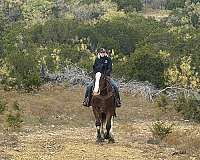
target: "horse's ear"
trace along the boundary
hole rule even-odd
[[[95,79],[95,74],[93,72],[91,75],[92,79]]]
[[[105,76],[107,81],[110,81],[111,77],[109,76]]]
[[[94,77],[94,73],[93,72],[89,72],[88,75],[89,77],[93,78]]]

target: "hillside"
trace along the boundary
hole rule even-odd
[[[200,160],[200,44],[200,0],[75,0],[0,0],[0,160],[77,160],[81,159],[90,160],[189,160]],[[114,135],[116,143],[112,144],[104,143],[96,144],[96,130],[92,108],[86,108],[82,106],[82,102],[85,88],[90,82],[93,76],[94,63],[102,56],[110,56],[112,63],[107,59],[99,65],[98,72],[105,73],[112,71],[111,77],[115,80],[120,89],[122,98],[122,107],[117,109],[117,116],[114,121]],[[105,51],[107,55],[101,52]]]
[[[6,100],[10,104],[16,100],[20,105],[23,112],[23,121],[22,128],[16,131],[6,131],[1,128],[0,139],[0,160],[10,160],[8,159],[21,160],[29,159],[34,160],[42,159],[49,160],[79,160],[83,159],[88,160],[101,160],[105,159],[114,160],[143,160],[147,159],[152,160],[178,160],[199,159],[199,150],[200,146],[199,139],[199,133],[200,129],[199,125],[185,121],[171,109],[162,114],[161,120],[165,120],[166,122],[175,124],[173,131],[163,142],[156,144],[151,143],[152,134],[149,128],[159,115],[159,111],[151,104],[145,101],[142,97],[125,94],[122,95],[123,102],[123,106],[117,110],[117,117],[115,118],[113,131],[115,137],[116,143],[112,144],[107,144],[107,142],[100,144],[95,144],[95,136],[96,132],[94,124],[94,120],[91,108],[85,108],[81,106],[82,96],[84,91],[81,87],[67,88],[60,86],[53,87],[45,87],[39,92],[34,94],[18,93],[14,91],[6,92],[1,90],[0,93]]]

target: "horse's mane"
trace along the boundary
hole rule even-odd
[[[112,85],[110,79],[110,77],[105,75],[103,75],[103,78],[105,78],[106,84],[105,88],[102,88],[107,90],[107,94],[110,94],[108,93],[112,92]]]

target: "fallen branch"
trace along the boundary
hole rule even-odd
[[[154,101],[156,97],[161,96],[159,95],[164,94],[168,97],[173,100],[176,100],[180,92],[188,93],[186,94],[189,95],[194,95],[199,99],[200,99],[200,95],[199,93],[192,90],[187,89],[173,86],[164,88],[160,90],[158,89],[150,83],[146,81],[147,82],[139,82],[134,80],[126,82],[125,79],[121,78],[121,79],[114,80],[116,81],[119,88],[120,92],[128,93],[133,95],[137,95],[139,94],[143,96],[146,100],[152,102]],[[43,72],[43,77],[45,81],[55,83],[61,83],[67,81],[70,85],[74,86],[76,85],[87,86],[90,82],[91,84],[92,79],[87,72],[75,65],[71,65],[64,67],[62,71],[60,72],[53,73]]]

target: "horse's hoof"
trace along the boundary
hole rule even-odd
[[[108,143],[115,143],[114,137],[113,139],[112,137],[108,139]]]
[[[111,137],[107,134],[105,134],[104,137],[105,139],[109,139]]]
[[[96,143],[98,144],[104,142],[104,138],[97,138]]]

